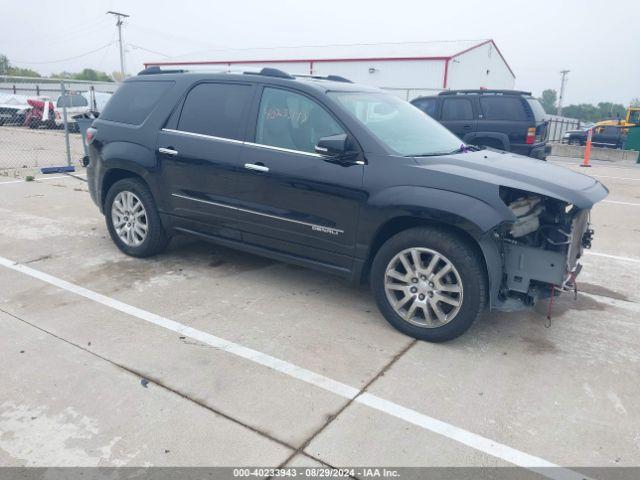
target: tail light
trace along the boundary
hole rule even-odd
[[[536,131],[535,127],[531,127],[533,128],[528,128],[526,140],[526,144],[533,144],[535,141]]]
[[[89,127],[86,132],[86,143],[89,144],[92,142],[95,137],[95,135],[97,132],[97,130],[95,128],[91,127]]]

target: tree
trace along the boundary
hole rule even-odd
[[[8,58],[4,55],[0,54],[0,75],[7,75],[10,66]]]
[[[546,113],[551,114],[555,114],[557,109],[556,105],[557,101],[557,94],[556,90],[552,89],[547,89],[542,92],[542,97],[539,99]]]
[[[640,98],[636,97],[630,101],[630,106],[633,107],[640,107]]]
[[[6,55],[0,54],[0,75],[20,76],[33,77],[42,77],[39,73],[33,70],[25,68],[20,68],[11,66],[9,59]]]

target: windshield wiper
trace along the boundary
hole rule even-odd
[[[443,156],[469,152],[472,151],[478,151],[482,150],[478,147],[473,145],[463,145],[458,148],[452,151],[444,152],[428,153],[408,155],[414,157],[424,157]]]

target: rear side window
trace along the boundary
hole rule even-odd
[[[537,99],[529,97],[525,97],[534,115],[535,121],[543,121],[546,119],[547,115],[541,103]]]
[[[429,116],[434,117],[436,113],[437,100],[430,98],[419,99],[414,101],[413,104],[421,110],[429,115]]]
[[[252,86],[240,84],[207,83],[197,85],[188,94],[184,103],[178,124],[178,130],[237,140],[242,139],[245,125],[244,120],[252,99]]]
[[[527,115],[524,106],[520,97],[494,96],[480,96],[480,103],[483,113],[485,119],[492,120],[527,120]]]
[[[107,103],[100,117],[107,120],[128,124],[139,125],[144,121],[158,102],[161,97],[173,84],[173,82],[163,82],[137,81],[123,84],[116,92]]]
[[[461,98],[447,98],[443,100],[442,115],[442,120],[473,120],[473,110],[471,101],[469,99]]]

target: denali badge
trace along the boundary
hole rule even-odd
[[[344,233],[343,230],[336,229],[322,226],[312,225],[312,230],[330,234],[333,235],[338,235]]]

